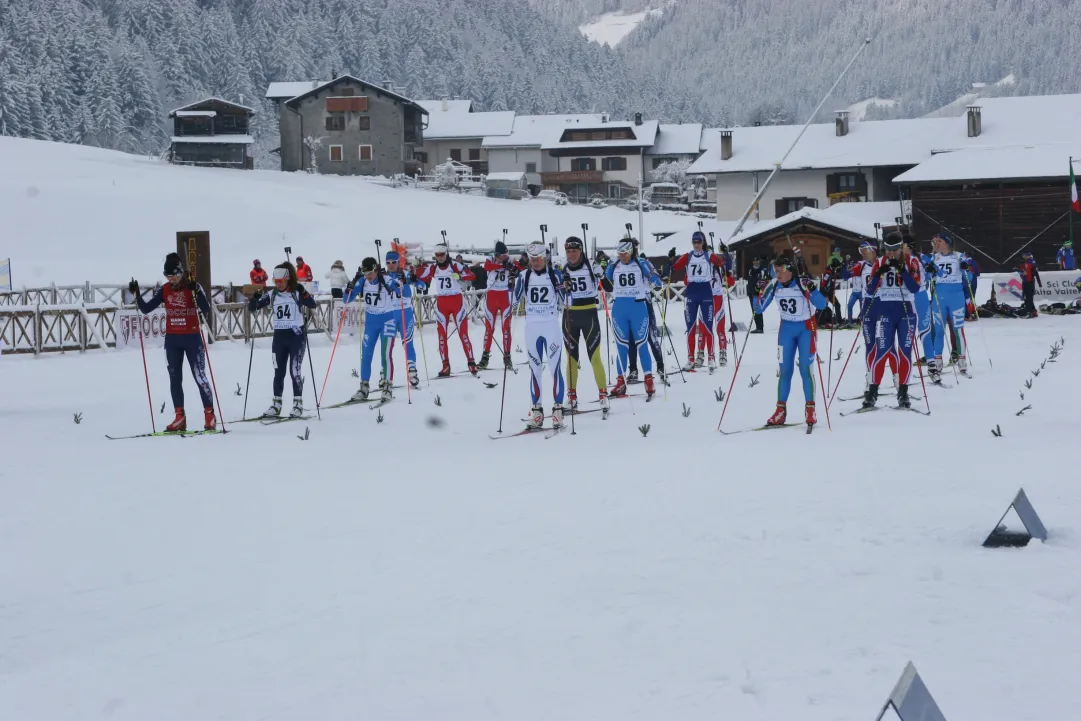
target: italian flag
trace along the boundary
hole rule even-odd
[[[1077,212],[1081,212],[1081,200],[1079,200],[1078,190],[1073,168],[1073,165],[1071,161],[1070,172],[1070,184],[1071,206],[1073,211]]]

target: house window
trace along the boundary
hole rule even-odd
[[[621,198],[622,189],[620,184],[613,183],[608,185],[608,197],[612,199],[617,199]]]
[[[805,207],[817,208],[817,200],[812,198],[786,198],[784,201],[789,213],[798,211]]]
[[[468,156],[470,161],[480,161],[480,149],[468,149]]]
[[[344,114],[338,113],[327,115],[325,122],[325,129],[328,131],[345,131],[345,118]]]
[[[329,157],[331,162],[343,162],[343,145],[331,145],[329,148]]]
[[[619,171],[627,169],[627,161],[625,157],[607,157],[602,159],[602,169],[606,171]]]
[[[358,116],[358,130],[370,130],[371,120],[370,116]]]
[[[346,97],[350,97],[354,96],[355,92],[355,88],[342,88],[339,92],[340,96]]]
[[[450,149],[450,160],[457,162],[462,162],[462,153],[461,149]]]
[[[572,171],[596,171],[596,162],[594,158],[574,158],[571,162]]]
[[[530,174],[535,174],[537,171],[537,164],[534,162],[527,162],[525,165],[525,173]]]
[[[843,191],[855,190],[856,186],[856,178],[855,174],[840,174],[838,177],[838,185],[840,190]]]
[[[424,164],[428,164],[428,152],[416,151],[414,153],[414,160],[415,160]]]
[[[369,144],[359,145],[359,161],[372,161],[372,145]]]

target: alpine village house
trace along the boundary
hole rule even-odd
[[[254,111],[250,108],[217,98],[209,98],[178,108],[168,114],[173,123],[173,131],[168,156],[169,162],[178,164],[249,169],[253,168],[253,160],[249,151],[254,139],[249,133],[250,121]]]

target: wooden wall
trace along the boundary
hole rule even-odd
[[[1057,250],[1069,236],[1069,217],[1065,213],[1070,209],[1068,183],[1064,180],[958,186],[912,186],[913,231],[917,240],[927,240],[941,229],[954,235],[958,249],[975,256],[982,272],[1008,271],[1015,267],[1020,255],[1012,255],[1023,246],[1033,253],[1038,267],[1042,269],[1054,267]],[[1037,240],[1025,245],[1044,230]]]

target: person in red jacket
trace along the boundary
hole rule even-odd
[[[296,269],[298,282],[305,283],[309,283],[313,282],[314,275],[311,267],[305,263],[303,258],[298,255]]]
[[[268,275],[264,268],[262,267],[259,259],[255,259],[253,262],[253,268],[250,272],[250,278],[251,284],[265,287],[269,279]]]
[[[495,244],[495,251],[493,256],[485,259],[484,270],[487,274],[487,288],[485,298],[485,330],[482,356],[478,365],[478,369],[486,369],[489,363],[491,347],[497,321],[501,315],[503,360],[506,367],[511,369],[512,365],[510,352],[512,311],[510,301],[509,281],[511,269],[516,267],[519,273],[522,269],[509,260],[509,255],[505,244],[498,240]]]
[[[1042,281],[1035,264],[1032,252],[1026,252],[1022,255],[1022,259],[1018,266],[1017,272],[1020,274],[1022,282],[1023,308],[1035,318],[1038,314],[1034,301],[1035,290],[1037,282],[1042,289]]]
[[[187,431],[182,376],[185,355],[197,385],[204,410],[204,430],[211,431],[216,428],[211,386],[207,373],[206,356],[200,329],[199,310],[208,316],[212,309],[205,294],[197,284],[187,279],[184,266],[178,254],[170,253],[166,258],[163,271],[168,282],[160,287],[148,301],[142,300],[138,283],[133,279],[128,286],[141,312],[147,314],[164,304],[166,315],[166,335],[164,343],[170,380],[170,389],[176,416],[166,428],[170,433]]]
[[[468,322],[460,280],[472,281],[476,277],[469,268],[450,259],[447,246],[439,243],[435,248],[433,264],[421,266],[417,273],[417,280],[427,284],[431,288],[430,293],[436,296],[436,314],[439,351],[443,365],[438,377],[448,377],[451,373],[448,350],[449,325],[452,320],[457,328],[467,360],[469,370],[474,376],[479,372],[474,361],[472,346],[468,334]]]

